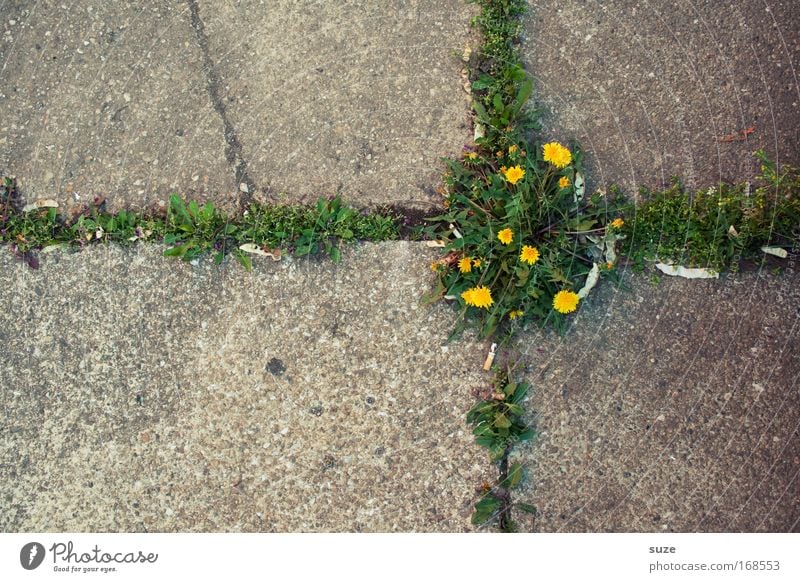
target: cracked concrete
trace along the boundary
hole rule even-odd
[[[493,469],[469,435],[463,416],[488,378],[479,369],[488,346],[469,341],[442,346],[454,318],[446,308],[422,309],[416,302],[430,284],[431,249],[403,242],[347,248],[342,265],[310,260],[256,261],[256,271],[168,262],[156,246],[46,254],[35,272],[0,252],[0,528],[4,531],[466,531],[481,482],[493,480]],[[147,206],[173,190],[233,208],[252,196],[304,200],[339,190],[360,206],[396,202],[425,209],[436,203],[437,158],[458,151],[469,134],[457,69],[470,11],[459,1],[321,2],[190,1],[68,3],[5,1],[0,32],[0,171],[18,175],[25,198],[54,197],[65,207],[105,194],[111,208]],[[533,476],[516,498],[537,504],[540,515],[520,525],[530,531],[796,531],[798,527],[798,279],[796,264],[779,277],[754,273],[705,282],[631,280],[632,294],[604,286],[584,304],[565,338],[528,332],[520,342],[541,437],[518,451]],[[798,22],[784,1],[761,14],[748,2],[709,12],[718,2],[691,5],[711,32],[698,34],[681,14],[648,2],[620,2],[534,3],[524,50],[542,102],[552,109],[544,130],[555,137],[582,137],[596,184],[657,185],[675,171],[697,184],[750,177],[753,147],[774,144],[780,160],[791,160],[798,147],[794,70]],[[759,123],[743,142],[718,142],[716,136],[745,128],[752,118]],[[719,48],[712,41],[731,29],[748,33]],[[720,68],[688,58],[709,48]],[[629,27],[640,18],[634,35],[613,35],[612,22]],[[648,99],[649,110],[638,116],[639,97]],[[651,87],[652,56],[661,68]]]
[[[322,3],[313,0],[265,3],[257,0],[202,1],[86,2],[66,4],[44,0],[38,3],[4,2],[0,35],[0,172],[18,176],[21,192],[27,199],[54,198],[64,207],[84,203],[99,195],[108,197],[109,208],[147,207],[174,192],[215,201],[224,208],[240,207],[255,196],[301,202],[340,193],[357,206],[396,204],[428,211],[441,201],[435,190],[441,173],[440,156],[457,155],[469,135],[466,94],[461,89],[459,56],[469,42],[469,10],[460,0]]]
[[[131,3],[85,2],[67,4],[45,0],[37,3],[17,2],[4,3],[0,59],[0,171],[17,176],[26,199],[55,198],[63,208],[84,203],[99,195],[107,196],[112,209],[125,206],[146,207],[175,190],[202,199],[212,198],[229,207],[237,191],[234,176],[226,159],[223,126],[208,97],[201,52],[190,24],[188,5],[150,1]]]

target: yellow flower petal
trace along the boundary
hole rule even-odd
[[[529,265],[533,265],[539,258],[539,251],[534,247],[523,245],[520,255],[520,260],[529,264]]]
[[[553,306],[556,311],[563,314],[567,314],[576,311],[579,300],[579,296],[574,292],[566,290],[562,290],[555,295],[553,301]]]
[[[570,150],[557,142],[551,142],[543,145],[543,157],[544,161],[548,162],[557,168],[563,168],[570,164],[572,160],[572,156]]]
[[[491,292],[488,287],[482,286],[483,287],[471,288],[463,292],[461,295],[467,305],[468,305],[480,308],[488,308],[493,304],[493,300],[491,296]]]
[[[514,166],[503,171],[506,180],[513,185],[515,184],[523,178],[526,172],[519,166]]]

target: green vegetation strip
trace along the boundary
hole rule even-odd
[[[399,218],[389,213],[365,214],[343,204],[340,198],[320,199],[315,206],[253,204],[240,217],[228,217],[210,202],[201,205],[194,201],[187,202],[173,194],[164,212],[143,214],[123,210],[115,214],[106,213],[96,206],[89,207],[72,220],[66,220],[54,207],[26,208],[22,204],[13,179],[4,177],[0,182],[0,243],[8,243],[17,256],[33,267],[39,266],[36,251],[54,247],[81,248],[89,245],[112,242],[127,246],[146,241],[163,243],[169,246],[164,255],[190,261],[210,254],[218,265],[230,254],[248,270],[252,269],[251,255],[256,254],[270,255],[277,260],[284,251],[299,256],[325,253],[334,261],[340,261],[342,243],[363,240],[379,241],[396,239],[399,234]]]

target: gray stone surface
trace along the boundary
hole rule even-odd
[[[621,0],[566,2],[555,0],[531,0],[523,53],[526,67],[535,80],[535,94],[544,113],[544,135],[566,139],[577,138],[587,153],[590,183],[600,186],[618,183],[634,194],[640,186],[659,187],[668,183],[675,174],[691,187],[752,179],[760,167],[751,152],[763,147],[773,159],[795,165],[800,164],[800,84],[797,79],[800,62],[800,11],[792,0],[719,2],[714,0],[662,2],[651,0]],[[755,128],[743,141],[719,141],[750,128]]]
[[[359,203],[408,205],[428,210],[442,198],[434,192],[444,167],[438,161],[443,155],[457,155],[470,136],[467,95],[461,90],[459,57],[470,40],[468,24],[472,9],[462,0],[388,0],[380,2],[321,2],[317,0],[266,2],[259,0],[225,1],[199,0],[200,16],[204,20],[212,58],[219,72],[221,93],[239,135],[252,179],[260,188],[308,201],[338,192]]]
[[[96,195],[108,196],[111,208],[129,205],[143,208],[175,191],[203,199],[211,197],[228,206],[237,193],[233,170],[226,160],[223,123],[213,107],[207,91],[203,55],[191,27],[188,5],[182,2],[56,2],[45,0],[33,3],[22,1],[3,2],[0,28],[0,172],[17,175],[22,195],[29,199],[56,198],[63,208],[88,202]]]
[[[426,209],[440,200],[434,191],[441,173],[440,157],[457,154],[469,136],[466,95],[460,87],[460,54],[470,41],[468,23],[472,10],[460,0],[369,2],[162,1],[61,3],[45,0],[35,3],[20,1],[3,2],[0,26],[0,171],[18,176],[22,193],[26,198],[56,198],[63,206],[84,203],[96,195],[108,196],[111,207],[150,205],[175,191],[233,207],[240,200],[243,183],[248,194],[303,202],[339,192],[360,206],[396,204]]]
[[[0,254],[0,460],[0,530],[13,531],[466,531],[480,484],[492,481],[494,469],[473,442],[463,416],[489,377],[479,370],[487,346],[467,340],[442,346],[454,316],[446,307],[422,308],[416,304],[431,282],[427,263],[436,255],[418,243],[387,243],[349,248],[340,266],[319,260],[258,261],[252,275],[233,265],[219,269],[204,261],[196,266],[161,259],[156,248],[94,248],[79,254],[47,254],[36,272]],[[528,403],[542,436],[516,452],[530,470],[530,478],[515,498],[537,504],[540,516],[519,521],[529,531],[794,531],[800,518],[796,484],[799,476],[800,281],[796,269],[780,275],[746,273],[711,282],[665,279],[656,287],[645,277],[629,277],[630,292],[604,285],[586,302],[566,336],[526,332],[515,349],[522,354],[520,373],[535,385]]]
[[[237,266],[219,269],[206,261],[195,267],[162,259],[152,246],[128,251],[101,247],[79,254],[49,254],[36,272],[14,262],[7,252],[0,255],[0,531],[463,531],[467,528],[479,485],[492,477],[484,452],[474,445],[463,418],[485,377],[480,369],[484,347],[467,342],[442,347],[452,320],[445,307],[432,310],[416,305],[429,284],[431,252],[418,244],[395,243],[347,249],[342,265],[302,260],[276,263],[259,261],[252,275]]]
[[[519,451],[532,474],[518,498],[533,502],[542,513],[534,520],[523,520],[523,530],[547,532],[671,532],[786,532],[800,529],[800,391],[800,273],[795,269],[778,276],[753,273],[733,275],[718,281],[691,281],[667,278],[655,287],[644,277],[629,277],[630,292],[604,286],[587,302],[564,339],[529,334],[520,344],[534,389],[528,407],[536,411],[540,438]]]

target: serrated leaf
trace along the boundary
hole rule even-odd
[[[503,115],[505,110],[505,106],[503,102],[502,97],[500,93],[496,93],[493,98],[492,105],[495,111],[499,115]]]
[[[490,119],[483,104],[477,100],[473,100],[473,108],[477,115],[479,120],[485,123],[489,123]],[[477,131],[477,123],[476,125],[476,133]]]
[[[494,81],[492,77],[483,74],[480,78],[472,83],[472,90],[482,90],[487,88],[491,86]]]

